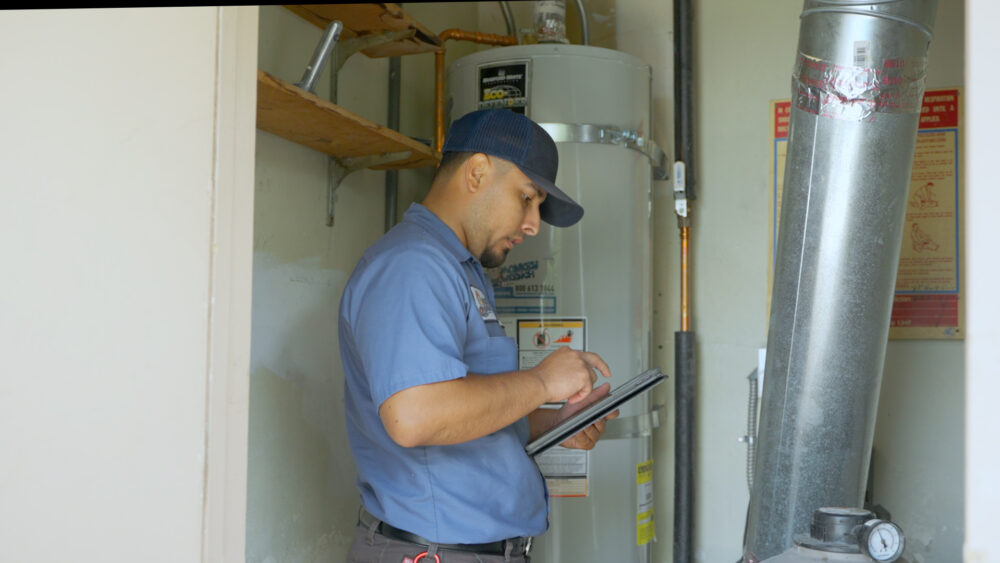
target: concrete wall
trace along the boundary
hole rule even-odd
[[[247,393],[245,387],[249,341],[253,136],[256,56],[240,42],[256,35],[256,9],[202,7],[186,9],[9,11],[0,12],[0,103],[4,114],[0,144],[0,236],[5,251],[0,306],[0,561],[44,561],[161,562],[242,559]]]
[[[327,156],[263,131],[258,131],[254,228],[253,311],[247,529],[247,561],[253,563],[296,563],[343,560],[353,535],[359,500],[343,419],[343,378],[337,339],[338,302],[346,280],[363,251],[383,233],[384,171],[362,170],[348,176],[337,191],[335,226],[326,227],[327,187]],[[260,9],[259,65],[261,69],[292,83],[298,81],[323,31],[280,6],[265,6]],[[385,125],[387,112],[388,60],[357,55],[350,58],[339,73],[338,103],[354,113]],[[408,135],[429,140],[433,134],[433,53],[403,57],[401,130]],[[406,8],[419,22],[438,32],[449,27],[474,27],[475,5],[414,4]],[[421,200],[431,174],[429,169],[400,173],[400,214],[412,200]],[[329,67],[318,80],[317,94],[329,100]]]

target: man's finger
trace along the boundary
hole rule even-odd
[[[583,387],[577,392],[566,400],[569,404],[573,404],[578,403],[583,400],[591,393],[592,389],[591,387]]]
[[[586,363],[599,370],[605,377],[610,378],[611,376],[610,369],[609,367],[600,356],[595,353],[589,352],[581,352]]]

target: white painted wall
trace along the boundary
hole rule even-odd
[[[202,7],[189,9],[14,11],[0,12],[0,106],[5,107],[0,145],[0,240],[4,240],[4,267],[0,279],[0,340],[3,352],[0,399],[0,561],[150,561],[175,562],[242,558],[243,528],[241,487],[245,470],[246,374],[249,345],[248,317],[252,194],[252,131],[255,105],[255,52],[240,48],[256,33],[256,9]]]
[[[0,136],[0,239],[6,241],[0,296],[0,337],[4,354],[0,393],[0,561],[242,561],[243,555],[242,489],[245,461],[247,346],[249,183],[254,84],[256,9],[207,8],[7,12],[0,14],[3,132]],[[306,561],[343,554],[358,501],[342,432],[335,330],[336,304],[342,282],[363,249],[382,232],[382,173],[361,171],[344,182],[335,229],[324,227],[325,159],[306,149],[258,131],[254,253],[254,346],[246,557],[247,561]],[[768,166],[767,99],[786,97],[801,1],[781,0],[767,7],[741,2],[699,3],[698,43],[701,195],[696,208],[694,329],[700,334],[698,532],[699,561],[728,561],[738,555],[746,498],[743,476],[744,377],[765,337]],[[998,17],[988,0],[969,0],[969,114],[967,228],[969,341],[891,343],[876,439],[876,494],[903,524],[925,561],[957,561],[965,509],[966,561],[991,561],[998,501],[995,482],[996,354],[993,242],[998,236],[991,190],[992,58],[997,39],[983,28]],[[667,92],[656,92],[657,141],[670,149],[669,12],[656,0],[594,2],[593,43],[625,50],[650,62]],[[657,189],[656,330],[658,364],[672,368],[671,335],[677,324],[676,232],[663,186]],[[320,33],[278,7],[261,8],[260,67],[296,81]],[[356,57],[345,67],[340,94],[345,107],[384,123],[386,62]],[[962,3],[943,0],[931,60],[930,87],[962,84]],[[403,132],[429,139],[432,54],[404,58]],[[658,537],[653,560],[670,561],[672,426],[657,435]],[[406,8],[430,28],[469,27],[495,11],[495,2],[462,5],[412,4]],[[421,195],[429,171],[404,173],[400,208]],[[965,448],[960,434],[965,400],[968,404]],[[475,48],[455,43],[449,60]],[[967,359],[966,396],[962,398],[963,350]],[[670,405],[669,389],[656,397]]]
[[[1000,19],[1000,5],[991,0],[967,0],[966,70],[968,77],[967,102],[967,141],[969,149],[966,161],[967,184],[966,211],[968,295],[968,326],[966,346],[965,489],[965,526],[964,561],[970,563],[992,563],[1000,561],[1000,549],[997,545],[997,531],[1000,520],[1000,485],[997,478],[997,469],[1000,465],[1000,450],[997,446],[997,432],[1000,427],[1000,409],[996,409],[996,398],[1000,396],[1000,333],[996,321],[1000,314],[1000,300],[995,287],[1000,275],[996,244],[1000,239],[1000,223],[996,219],[996,210],[1000,208],[1000,193],[996,188],[997,132],[1000,128],[1000,117],[996,111],[996,92],[1000,90],[1000,79],[996,72],[995,58],[1000,49],[1000,35],[996,34],[995,25]]]

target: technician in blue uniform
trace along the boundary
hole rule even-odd
[[[483,110],[468,114],[454,123],[443,147],[443,159],[424,202],[410,206],[401,222],[365,252],[347,284],[340,304],[339,341],[345,375],[346,413],[351,450],[358,469],[358,483],[363,507],[348,561],[396,563],[414,561],[451,563],[528,561],[531,539],[547,529],[548,496],[542,475],[523,449],[528,440],[609,391],[607,384],[594,388],[596,370],[609,377],[609,368],[597,354],[560,348],[531,370],[518,370],[516,342],[505,335],[495,313],[492,287],[482,268],[502,265],[507,253],[527,236],[537,235],[541,220],[560,228],[574,225],[584,210],[554,184],[558,161],[556,146],[547,133],[530,119],[506,110]],[[601,420],[564,443],[568,447],[591,449],[605,429]],[[539,408],[544,402],[569,401],[558,411]]]

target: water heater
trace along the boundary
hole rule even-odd
[[[613,387],[650,367],[651,262],[650,247],[651,182],[654,166],[662,164],[662,154],[651,140],[650,97],[650,67],[631,55],[596,47],[555,44],[540,44],[489,49],[456,60],[449,71],[450,121],[479,108],[502,108],[527,115],[550,133],[559,148],[558,185],[584,207],[585,215],[577,225],[562,229],[543,224],[539,234],[513,249],[504,265],[490,272],[494,284],[497,310],[509,336],[517,338],[520,369],[530,368],[560,345],[599,353],[611,366]],[[537,458],[550,492],[550,529],[538,541],[531,560],[543,563],[574,561],[650,561],[650,543],[654,537],[651,431],[656,425],[648,396],[626,405],[596,448],[589,452],[558,448]]]

